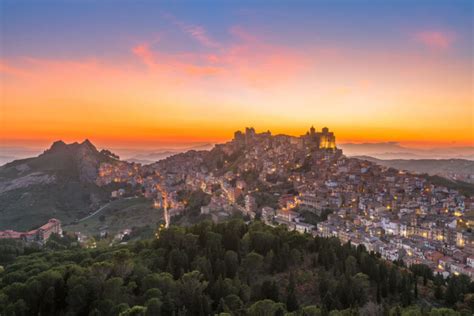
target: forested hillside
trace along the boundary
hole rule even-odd
[[[454,277],[446,281],[432,275],[431,270],[424,266],[416,266],[406,270],[401,263],[394,264],[380,259],[373,253],[369,254],[361,247],[355,248],[349,244],[341,245],[337,239],[326,239],[287,231],[284,227],[271,228],[257,221],[248,225],[239,220],[215,225],[207,221],[191,227],[173,227],[159,231],[156,239],[136,242],[123,246],[100,249],[80,249],[72,240],[52,238],[43,250],[23,249],[21,244],[3,242],[0,247],[4,269],[0,269],[0,315],[210,315],[222,313],[236,315],[470,315],[474,309],[474,284],[465,276]],[[31,254],[14,257],[29,252]]]

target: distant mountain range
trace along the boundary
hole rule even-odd
[[[351,143],[339,144],[338,147],[342,149],[347,156],[369,156],[381,159],[461,159],[474,160],[474,148],[473,146],[437,148],[425,149],[411,148],[405,147],[396,142],[384,142],[382,143],[365,143],[357,144]]]
[[[397,159],[383,160],[368,156],[353,156],[356,158],[370,161],[383,166],[395,168],[395,169],[408,171],[420,174],[427,174],[433,176],[438,175],[450,179],[474,183],[474,161],[462,159]]]
[[[110,196],[110,192],[104,187],[98,187],[95,183],[100,163],[118,161],[110,151],[98,151],[90,141],[86,140],[81,143],[66,144],[61,141],[55,142],[48,150],[36,157],[18,160],[8,163],[0,168],[0,229],[8,229],[27,230],[38,224],[45,222],[52,217],[56,217],[63,221],[72,221],[87,214],[96,205]]]
[[[3,146],[1,147],[0,148],[0,166],[1,166],[9,162],[20,159],[24,159],[30,157],[35,156],[39,154],[44,150],[40,148],[19,147],[17,146]]]

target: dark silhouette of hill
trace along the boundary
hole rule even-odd
[[[25,230],[43,223],[52,217],[68,222],[87,214],[92,209],[109,196],[108,188],[99,188],[95,183],[100,163],[117,161],[117,157],[105,150],[99,151],[88,139],[81,143],[66,144],[62,141],[55,141],[51,147],[36,157],[17,160],[0,167],[0,229],[10,229]]]

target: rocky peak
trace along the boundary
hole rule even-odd
[[[82,155],[89,154],[98,154],[99,152],[95,146],[87,139],[80,143],[76,142],[68,144],[61,140],[56,141],[52,144],[50,148],[45,151],[44,154],[65,153],[70,153],[74,155],[78,154]]]
[[[89,139],[85,139],[80,145],[81,147],[89,149],[95,152],[97,152],[97,148],[91,143]]]
[[[66,149],[68,145],[64,142],[61,140],[57,140],[59,141],[55,141],[48,150],[45,151],[45,153],[49,153],[58,152]]]
[[[54,142],[51,147],[42,154],[39,158],[49,160],[47,161],[52,161],[51,165],[60,165],[65,163],[70,166],[74,166],[74,169],[78,171],[80,181],[85,182],[94,182],[97,176],[100,163],[110,161],[114,159],[117,159],[98,151],[91,141],[86,139],[80,143],[76,142],[68,144],[65,143],[61,140]]]

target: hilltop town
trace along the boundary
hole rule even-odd
[[[471,228],[474,224],[474,200],[450,188],[432,184],[426,178],[390,168],[384,167],[368,161],[345,157],[341,150],[337,148],[335,135],[327,128],[317,131],[312,126],[307,133],[298,137],[283,135],[272,135],[270,131],[258,133],[251,127],[242,132],[238,130],[230,142],[217,145],[210,151],[189,151],[145,166],[123,162],[101,164],[96,182],[101,186],[113,183],[126,183],[134,187],[140,187],[144,196],[154,200],[155,208],[164,208],[166,225],[175,218],[181,218],[191,211],[219,223],[239,213],[249,220],[257,218],[269,225],[286,225],[288,229],[325,237],[336,236],[344,243],[350,241],[353,246],[363,245],[367,250],[378,253],[387,260],[402,261],[407,265],[423,263],[445,277],[451,274],[465,274],[474,279],[474,236]],[[120,198],[125,190],[112,192],[113,198]]]
[[[112,305],[99,303],[111,286],[128,296],[115,299],[131,304],[118,304],[116,310],[158,310],[170,315],[184,304],[188,315],[211,314],[210,310],[250,310],[265,304],[264,311],[279,305],[281,310],[315,310],[317,315],[340,310],[362,315],[383,315],[382,309],[395,315],[421,308],[410,305],[428,306],[433,313],[459,311],[470,316],[474,281],[473,199],[465,192],[431,182],[431,178],[384,166],[362,159],[346,157],[337,145],[335,135],[327,127],[318,131],[312,127],[302,136],[274,135],[269,131],[258,133],[253,128],[237,131],[231,141],[217,145],[210,151],[189,151],[146,165],[124,161],[108,150],[99,151],[89,142],[66,144],[57,142],[40,156],[7,164],[0,172],[12,175],[6,181],[13,184],[19,178],[51,176],[55,182],[24,184],[19,190],[7,187],[4,193],[25,196],[34,191],[36,203],[44,203],[44,194],[71,182],[80,188],[84,206],[72,210],[62,207],[35,215],[35,206],[28,209],[35,224],[26,229],[14,227],[0,232],[0,297],[6,302],[4,310],[22,312],[26,301],[33,315],[38,308],[28,295],[37,285],[29,274],[32,266],[44,267],[41,277],[49,275],[60,285],[58,293],[67,293],[63,301],[70,302],[83,295],[78,305],[85,311],[95,306],[106,314]],[[189,295],[169,294],[167,283],[179,284],[184,294],[191,281],[202,289],[199,300],[186,301]],[[71,280],[69,271],[85,271],[78,286]],[[45,277],[40,284],[50,289],[41,290],[48,295],[57,290]],[[235,288],[232,295],[222,289],[229,285]],[[28,289],[16,297],[16,288]],[[158,298],[143,299],[153,292]],[[46,213],[56,218],[44,221]],[[61,206],[62,199],[55,199],[55,205]],[[67,306],[53,301],[52,306]]]

